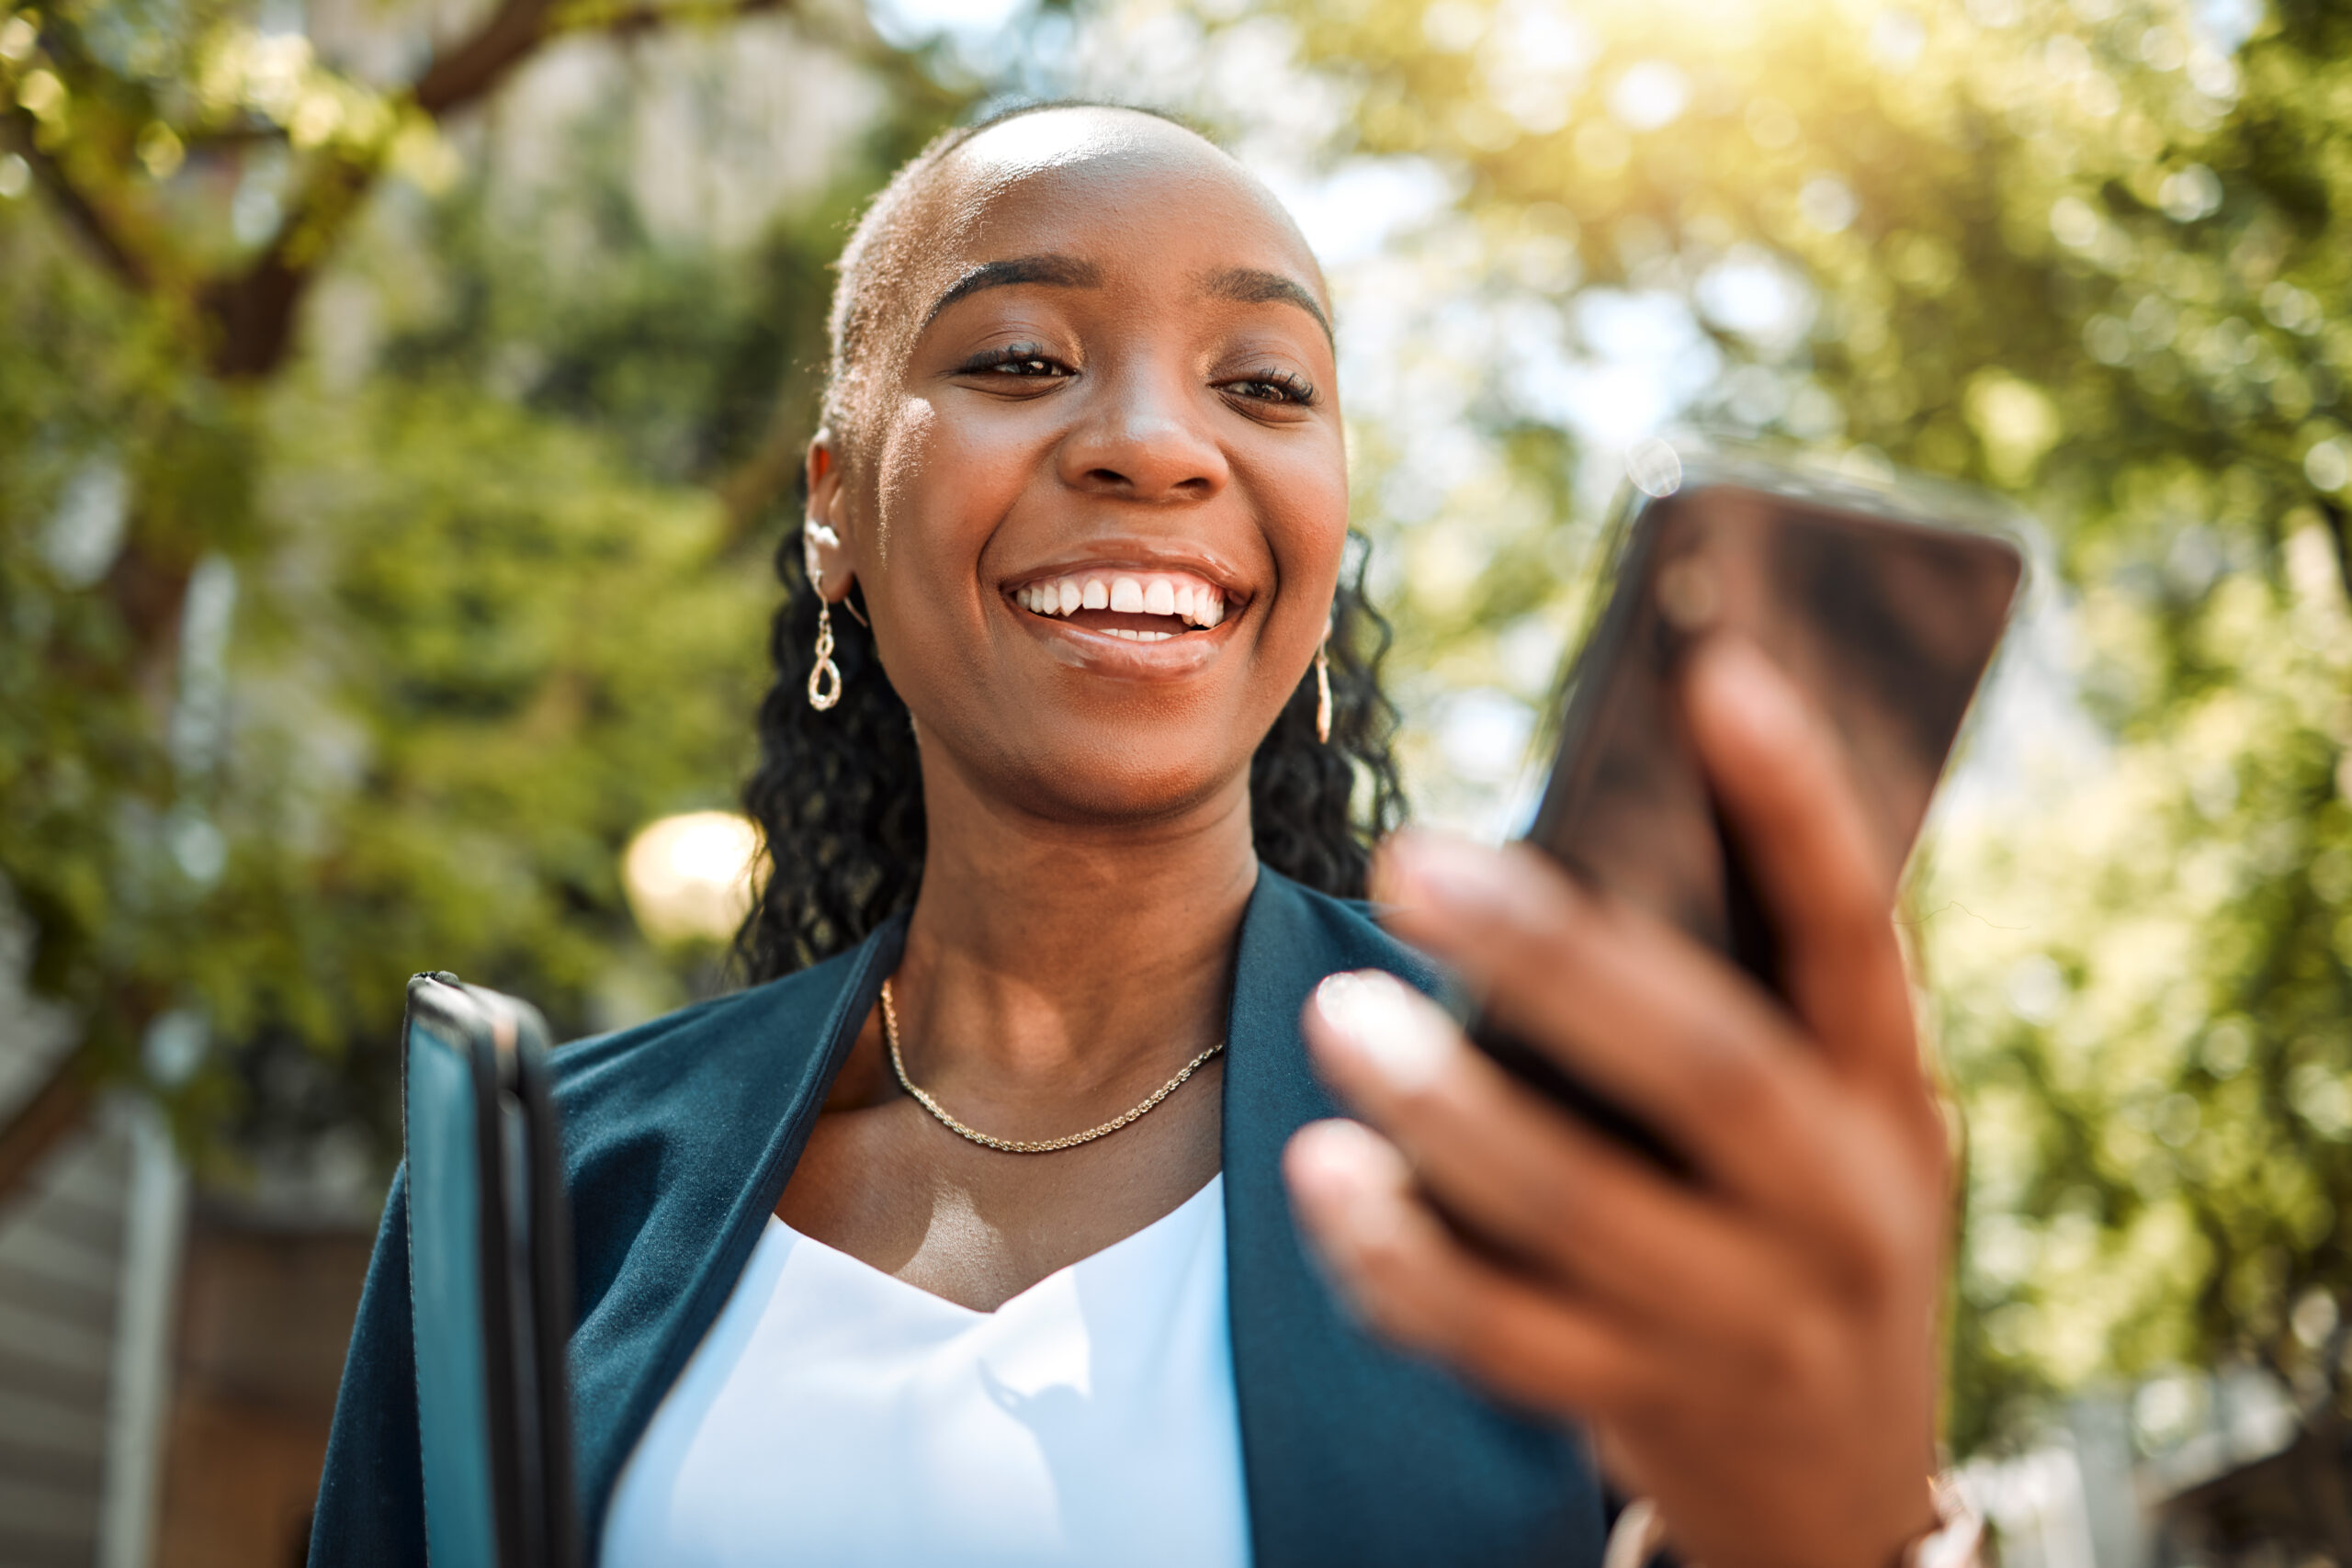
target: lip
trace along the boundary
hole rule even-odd
[[[1256,597],[1231,565],[1197,547],[1122,541],[1109,550],[1102,547],[1039,562],[1001,577],[996,586],[1000,607],[1060,663],[1101,675],[1127,680],[1176,680],[1199,671],[1217,658],[1254,604]],[[1046,578],[1114,572],[1187,572],[1214,585],[1225,598],[1226,614],[1216,627],[1189,632],[1160,643],[1136,643],[1026,611],[1012,599],[1014,590]]]

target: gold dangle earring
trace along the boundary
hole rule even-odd
[[[1316,722],[1318,742],[1328,744],[1329,740],[1332,714],[1332,696],[1329,671],[1328,650],[1329,630],[1326,638],[1318,647],[1315,660],[1317,699]]]
[[[818,556],[817,532],[823,531],[828,544],[839,542],[830,530],[811,520],[804,528],[804,563],[808,582],[820,600],[814,663],[808,683],[808,699],[812,708],[820,713],[831,709],[840,700],[842,691],[842,677],[832,658],[835,643],[830,618],[830,603],[823,597],[823,577]]]
[[[820,606],[815,650],[815,662],[808,684],[808,697],[811,707],[820,712],[830,710],[839,702],[842,690],[842,677],[832,658],[835,643],[830,621],[830,605],[820,595]]]

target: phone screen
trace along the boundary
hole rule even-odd
[[[1778,942],[1709,787],[1677,694],[1681,662],[1703,637],[1726,632],[1750,639],[1801,687],[1838,733],[1860,798],[1892,866],[1906,859],[1970,704],[2005,630],[2022,575],[2022,555],[2011,542],[1986,534],[1922,523],[1860,492],[1824,501],[1820,486],[1747,473],[1713,479],[1702,472],[1668,496],[1645,499],[1621,519],[1601,610],[1565,682],[1556,755],[1528,837],[1584,881],[1665,919],[1778,990]],[[1657,1155],[1668,1151],[1524,1045],[1481,1027],[1479,1042],[1524,1077]]]

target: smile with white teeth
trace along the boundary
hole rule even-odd
[[[1223,591],[1202,579],[1187,573],[1093,571],[1039,580],[1013,589],[1011,596],[1023,609],[1042,616],[1066,620],[1082,611],[1108,611],[1114,614],[1172,617],[1187,628],[1207,630],[1219,625],[1227,614]],[[1148,629],[1124,626],[1091,625],[1088,629],[1136,642],[1160,642],[1186,633],[1177,630]]]

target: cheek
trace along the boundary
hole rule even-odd
[[[938,419],[935,409],[924,400],[907,399],[882,423],[875,451],[873,545],[876,567],[887,570],[902,565],[901,557],[909,551],[920,554],[923,533],[913,525],[926,513],[926,503],[937,468]]]
[[[1251,475],[1253,486],[1264,499],[1261,507],[1267,538],[1279,571],[1279,621],[1284,625],[1283,641],[1304,635],[1318,639],[1345,547],[1349,497],[1343,453],[1336,434],[1309,458],[1268,465]]]
[[[907,397],[891,408],[875,443],[867,592],[885,667],[902,696],[918,708],[938,702],[962,703],[956,693],[987,673],[975,660],[987,640],[989,605],[980,586],[979,562],[998,525],[1021,491],[1027,470],[1022,453],[967,427],[925,398]]]
[[[894,411],[878,444],[875,491],[877,562],[892,573],[909,568],[936,589],[943,571],[968,580],[989,530],[1002,517],[1027,482],[1035,457],[1023,444],[1007,441],[1002,432],[983,431],[947,416],[927,399],[908,398]]]

